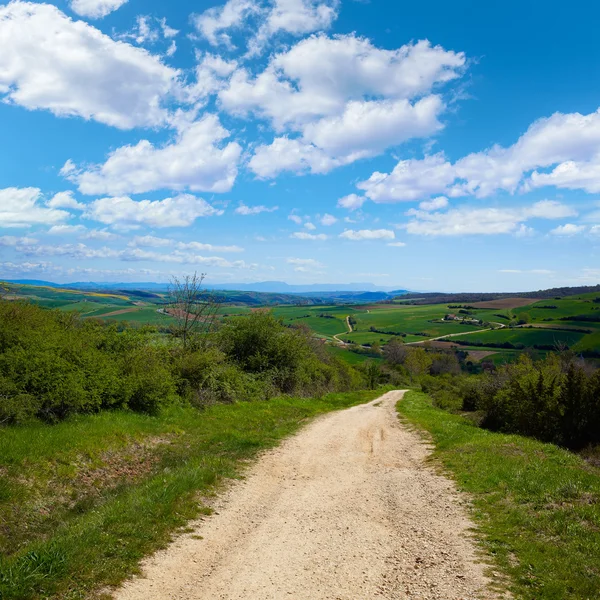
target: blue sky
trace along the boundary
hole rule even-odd
[[[282,280],[291,283],[341,283],[358,281],[417,290],[514,291],[569,285],[594,285],[600,282],[600,82],[597,77],[600,47],[594,42],[600,7],[590,0],[566,11],[563,3],[527,1],[406,3],[388,0],[238,0],[227,1],[58,0],[54,3],[0,2],[0,277],[76,281],[167,281],[171,275],[206,271],[210,283]]]

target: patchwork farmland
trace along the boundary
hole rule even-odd
[[[473,361],[490,360],[496,363],[514,360],[525,348],[543,354],[555,348],[568,348],[591,357],[600,355],[600,297],[596,292],[548,299],[510,297],[479,302],[419,304],[403,301],[401,297],[391,302],[363,304],[308,305],[298,296],[296,305],[255,305],[257,297],[252,297],[253,304],[236,303],[226,296],[218,312],[220,320],[251,313],[255,310],[269,309],[288,326],[300,326],[310,329],[316,337],[328,342],[333,351],[352,363],[363,362],[368,356],[355,353],[383,346],[393,338],[401,339],[405,344],[428,344],[459,348],[468,352]],[[105,293],[36,286],[11,286],[7,299],[26,298],[45,307],[66,311],[76,311],[85,319],[95,319],[132,326],[156,326],[158,332],[168,329],[175,320],[166,310],[168,299],[166,292],[120,291]]]

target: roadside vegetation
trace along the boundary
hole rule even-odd
[[[164,544],[190,519],[207,510],[201,500],[225,478],[239,476],[247,460],[272,445],[316,414],[368,401],[386,389],[412,387],[399,410],[410,421],[432,433],[438,458],[473,496],[485,543],[519,599],[595,598],[600,587],[600,513],[598,508],[600,451],[600,346],[600,297],[597,292],[565,297],[489,299],[471,303],[421,304],[417,298],[402,304],[279,306],[272,309],[222,305],[219,298],[202,290],[202,275],[174,281],[170,294],[76,292],[84,297],[73,303],[73,292],[50,290],[42,302],[29,302],[7,287],[0,309],[0,599],[93,598],[100,586],[116,584],[135,570],[141,558]]]
[[[125,410],[103,411],[93,415],[74,415],[51,427],[40,422],[3,429],[0,447],[0,599],[13,600],[95,598],[102,587],[117,584],[136,570],[141,559],[170,541],[174,532],[182,531],[188,521],[208,511],[205,501],[225,478],[239,477],[250,459],[296,430],[310,418],[321,413],[366,402],[376,397],[381,390],[327,394],[319,398],[278,397],[266,402],[243,402],[214,405],[202,410],[180,403],[171,404],[155,416]]]
[[[433,459],[455,478],[460,489],[470,493],[482,547],[492,558],[492,568],[504,575],[505,584],[519,600],[580,600],[597,598],[600,590],[600,469],[591,465],[581,457],[566,450],[525,437],[488,431],[476,426],[471,420],[435,407],[428,395],[411,390],[398,405],[399,413],[404,420],[428,432],[435,445]]]
[[[216,332],[175,329],[169,338],[157,338],[152,329],[134,328],[121,329],[95,320],[83,319],[76,313],[45,309],[27,302],[0,302],[0,422],[7,424],[25,423],[33,419],[56,422],[72,414],[128,408],[140,412],[155,414],[167,405],[184,402],[200,407],[219,402],[266,399],[283,394],[306,396],[360,388],[363,384],[362,376],[346,363],[334,357],[305,329],[284,327],[270,312],[259,312],[232,318]]]

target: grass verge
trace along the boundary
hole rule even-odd
[[[115,585],[134,572],[143,557],[167,544],[177,530],[206,509],[199,501],[200,495],[209,493],[225,478],[239,477],[246,462],[295,431],[308,419],[322,413],[366,402],[382,394],[381,390],[326,395],[322,398],[304,399],[280,398],[265,402],[218,405],[203,411],[175,406],[156,418],[122,411],[77,417],[54,426],[34,425],[0,430],[0,600],[17,600],[94,598],[102,587]]]
[[[435,444],[434,459],[449,471],[461,489],[469,493],[473,500],[474,514],[485,550],[493,556],[498,569],[508,576],[510,591],[521,600],[557,600],[592,599],[600,597],[600,469],[594,468],[576,455],[555,446],[519,436],[494,433],[478,428],[464,418],[434,407],[426,394],[410,391],[398,405],[398,411],[405,420],[429,432]]]

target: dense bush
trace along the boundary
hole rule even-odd
[[[583,362],[568,355],[551,354],[544,360],[535,361],[524,353],[516,363],[505,365],[481,376],[452,375],[448,374],[439,377],[425,376],[420,380],[423,391],[429,393],[437,406],[452,411],[478,411],[479,423],[485,428],[506,433],[518,433],[573,449],[579,449],[591,444],[600,444],[600,370],[594,370]]]
[[[486,375],[481,382],[476,407],[483,412],[482,425],[491,429],[528,435],[571,448],[580,448],[586,445],[600,443],[600,371],[592,371],[579,361],[551,355],[544,360],[534,362],[527,356],[522,356],[518,363],[502,367],[495,373]]]
[[[77,314],[45,309],[32,304],[20,302],[0,302],[0,423],[21,423],[37,417],[51,423],[74,413],[85,413],[114,408],[129,408],[135,411],[157,413],[167,403],[183,401],[199,406],[220,402],[266,399],[278,394],[315,395],[331,391],[356,389],[365,385],[365,379],[358,371],[334,358],[304,328],[286,328],[268,312],[256,312],[249,316],[231,319],[199,349],[183,348],[179,341],[157,333],[151,329],[129,329],[95,320],[81,319]]]

